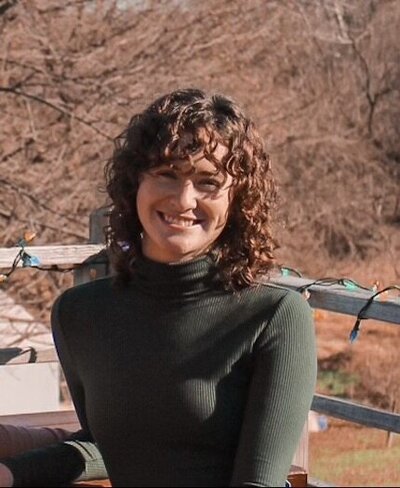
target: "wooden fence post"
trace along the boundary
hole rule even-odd
[[[308,486],[308,473],[309,469],[308,462],[308,443],[309,439],[308,426],[308,420],[306,420],[298,446],[293,459],[292,464],[288,478],[289,481],[293,487],[304,487]]]
[[[101,253],[90,257],[83,262],[81,266],[74,271],[74,285],[76,285],[106,276],[110,273],[110,265],[106,253],[101,252]],[[105,243],[104,227],[107,225],[108,221],[107,210],[103,207],[94,211],[90,214],[89,227],[89,243],[94,244],[100,244]]]

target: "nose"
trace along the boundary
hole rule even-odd
[[[182,212],[187,210],[191,210],[197,207],[197,192],[194,186],[192,181],[188,180],[181,183],[173,196],[173,201],[175,205],[176,209]]]

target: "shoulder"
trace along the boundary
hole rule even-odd
[[[300,292],[272,284],[265,283],[261,283],[249,289],[249,294],[250,302],[257,304],[257,308],[264,310],[268,310],[268,314],[265,315],[266,319],[266,324],[270,329],[276,327],[280,329],[290,328],[301,329],[301,328],[312,329],[314,324],[313,317],[313,311],[306,298]]]
[[[307,353],[311,357],[315,357],[316,342],[313,311],[308,302],[302,294],[296,291],[267,285],[262,285],[262,291],[257,292],[273,297],[271,305],[269,309],[269,313],[264,315],[264,320],[255,344],[255,350],[259,351],[266,350],[270,352],[274,350],[286,353],[294,354],[294,350],[300,349],[302,354]]]
[[[105,305],[108,301],[113,292],[113,281],[111,277],[107,277],[72,287],[60,294],[55,301],[52,308],[52,323],[61,320],[71,321],[73,318],[78,316],[82,318],[86,315],[90,315],[94,309]]]
[[[296,341],[303,342],[303,339],[309,342],[315,333],[314,326],[314,320],[313,311],[306,298],[299,292],[292,290],[281,290],[280,297],[275,304],[274,311],[268,325],[269,332],[272,334],[278,333],[288,337],[297,338]]]
[[[297,331],[304,328],[309,330],[313,330],[313,313],[309,304],[303,295],[299,292],[271,284],[259,283],[255,285],[247,287],[239,291],[236,299],[232,300],[231,314],[239,313],[243,317],[245,317],[253,323],[258,326],[258,333],[273,333],[273,331],[281,333],[295,329]]]
[[[298,325],[300,322],[309,323],[313,322],[313,312],[307,300],[300,292],[292,290],[277,288],[280,292],[280,297],[276,304],[275,312],[274,316],[279,317],[285,317],[288,323],[294,322]]]
[[[61,305],[85,302],[89,302],[96,298],[98,300],[110,294],[112,290],[113,286],[111,277],[108,277],[99,279],[70,288],[60,294],[56,301]]]
[[[311,311],[311,308],[308,302],[301,293],[284,287],[268,283],[261,282],[249,287],[243,291],[247,301],[255,303],[260,303],[269,308],[278,310],[282,308],[287,309]]]

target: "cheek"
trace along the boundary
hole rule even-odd
[[[136,204],[137,212],[139,219],[143,226],[143,219],[147,213],[148,212],[149,204],[149,200],[148,196],[149,194],[146,190],[145,185],[141,184],[140,185],[137,192],[136,199]]]
[[[227,221],[229,216],[229,212],[231,204],[231,199],[230,194],[227,194],[220,203],[219,209],[220,219],[221,223],[226,224]]]
[[[213,222],[213,226],[220,231],[226,224],[229,216],[230,198],[224,196],[219,200],[214,202],[212,206],[210,207],[210,211],[209,215],[210,215]]]

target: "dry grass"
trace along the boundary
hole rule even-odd
[[[333,394],[390,411],[393,407],[393,399],[398,401],[394,411],[398,412],[399,398],[400,370],[397,361],[400,333],[396,326],[377,321],[367,320],[363,324],[358,341],[350,345],[348,339],[349,333],[354,324],[354,317],[324,312],[317,310],[315,314],[318,345],[320,379],[317,392],[327,394]],[[316,433],[310,433],[309,452],[309,471],[311,476],[339,486],[400,486],[400,471],[398,465],[400,450],[400,441],[398,436],[394,436],[391,448],[387,448],[388,434],[384,431],[370,428],[328,417],[328,430]],[[375,269],[375,276],[366,274],[363,283],[368,285],[385,273],[384,265],[381,270]],[[390,279],[390,270],[386,270],[386,276]]]
[[[400,454],[400,441],[397,435],[390,449],[386,447],[387,434],[381,430],[367,428],[330,418],[328,420],[329,426],[327,431],[310,434],[309,453],[309,468],[310,476],[327,482],[337,486],[400,486],[400,471],[398,461]]]

